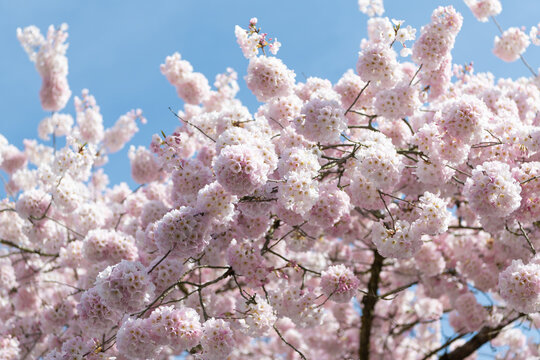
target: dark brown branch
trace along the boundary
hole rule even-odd
[[[467,335],[466,333],[463,333],[449,339],[443,344],[439,347],[429,352],[422,360],[427,360],[438,353],[440,351],[446,348],[456,341]]]
[[[367,126],[365,125],[349,125],[348,128],[351,129],[367,129],[376,132],[380,132],[380,130],[372,126],[373,120],[378,116],[376,115],[369,117],[369,122]],[[353,112],[352,110],[351,112]],[[356,111],[355,113],[357,113]]]
[[[397,288],[386,293],[378,297],[381,299],[386,300],[391,300],[394,298],[390,299],[387,299],[388,296],[399,293],[400,292],[417,284],[418,282],[417,281],[410,283]]]
[[[452,225],[447,228],[452,229],[459,229],[476,230],[484,230],[483,227],[466,226],[460,225]]]
[[[41,252],[40,250],[31,249],[17,244],[8,240],[2,239],[0,239],[0,244],[2,244],[19,250],[26,253],[31,253],[47,257],[57,257],[60,255],[56,254],[53,254]]]
[[[452,179],[458,183],[462,185],[464,185],[466,184],[455,176],[452,176]]]
[[[167,258],[170,253],[171,253],[172,249],[170,249],[157,263],[153,265],[151,269],[147,272],[149,274]]]
[[[463,359],[474,353],[478,349],[483,345],[489,341],[493,339],[500,333],[503,328],[512,323],[524,315],[520,315],[512,319],[507,321],[500,325],[496,327],[485,327],[480,330],[476,335],[469,340],[463,345],[457,348],[452,351],[441,356],[438,360],[456,360]]]
[[[522,185],[528,183],[528,182],[536,180],[540,178],[540,176],[535,176],[533,177],[528,179],[521,182],[520,184]]]
[[[206,310],[203,299],[202,294],[202,292],[200,286],[197,290],[198,294],[198,296],[201,307],[203,314],[204,320],[207,321],[209,317],[206,311]]]
[[[246,202],[266,202],[277,201],[277,198],[266,198],[254,196],[245,196],[239,199],[240,204],[241,203]]]
[[[407,119],[404,118],[400,119],[404,122],[409,129],[412,135],[413,135],[414,137],[415,133],[411,125],[407,120]]]
[[[374,251],[374,259],[370,270],[371,274],[368,286],[368,290],[367,294],[363,296],[362,303],[362,311],[360,335],[359,350],[359,360],[369,360],[370,348],[370,338],[375,306],[378,300],[378,296],[377,293],[380,279],[380,275],[383,265],[384,258],[376,251]]]

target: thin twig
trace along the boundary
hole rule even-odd
[[[379,296],[380,299],[386,300],[390,300],[392,299],[387,299],[388,296],[398,293],[408,288],[417,284],[418,282],[416,281],[411,283],[410,283],[397,288],[388,292],[384,294]]]
[[[454,170],[459,173],[464,175],[468,177],[472,177],[472,174],[467,173],[454,167],[449,165],[444,165],[447,167]]]
[[[539,76],[538,75],[531,66],[530,66],[522,55],[519,55],[520,58],[522,62],[532,74],[535,77]],[[504,33],[502,28],[493,15],[490,17],[494,23],[497,27],[501,34],[503,34]]]
[[[155,264],[152,267],[147,273],[149,274],[163,261],[167,258],[170,253],[171,253],[172,249],[169,249],[166,254]]]
[[[307,223],[307,220],[305,221],[299,225],[293,226],[293,228],[284,235],[273,244],[266,249],[271,249],[277,245],[280,242],[292,233],[296,231],[299,231],[301,227]]]
[[[407,200],[403,199],[400,198],[390,194],[380,191],[382,194],[390,197],[398,201],[404,202],[408,204],[409,206],[419,208],[421,209],[421,207]]]
[[[518,221],[519,228],[522,234],[525,238],[534,256],[536,256],[536,251],[528,235],[524,229],[521,223]]]
[[[216,140],[215,140],[207,134],[201,129],[198,126],[191,123],[187,121],[182,118],[176,113],[173,111],[171,107],[169,107],[169,110],[180,120],[186,124],[192,126],[213,142],[216,143]]]
[[[540,176],[535,176],[533,177],[521,182],[520,184],[522,185],[527,183],[531,181],[533,181],[540,178]]]
[[[303,353],[294,346],[284,339],[284,338],[275,325],[273,325],[273,327],[280,339],[287,345],[291,348],[297,353],[298,353],[302,360],[307,360]]]
[[[452,179],[458,183],[462,185],[465,185],[465,183],[459,179],[454,175],[453,177],[452,175]]]
[[[394,218],[389,209],[382,195],[383,193],[379,190],[377,190],[379,195],[379,196],[383,202],[384,206],[390,217],[392,221],[392,229],[395,230],[395,222]]]
[[[346,111],[344,115],[348,115],[347,114],[352,108],[356,103],[360,97],[362,93],[363,93],[370,83],[372,81],[368,81],[365,85],[360,91],[353,102]]]
[[[282,128],[280,129],[285,129],[284,126],[272,117],[268,117],[273,121],[278,125],[280,125],[278,126]]]
[[[415,133],[410,123],[404,118],[402,118],[402,121],[406,124],[410,131],[413,136],[415,135]]]
[[[45,216],[45,218],[52,221],[70,231],[76,235],[82,238],[83,238],[85,237],[86,236],[72,229],[63,223],[55,219],[48,216]]]
[[[467,333],[463,333],[449,339],[443,344],[439,347],[429,352],[422,360],[427,360],[440,351],[446,348],[456,341],[467,335]]]
[[[201,288],[199,288],[197,289],[198,293],[199,301],[202,309],[204,320],[207,321],[209,317],[206,311],[206,310],[202,296]]]
[[[409,83],[409,86],[411,86],[414,80],[419,72],[422,68],[423,64],[420,64],[419,68],[417,70],[411,79]]]
[[[321,276],[321,273],[307,268],[297,263],[286,258],[282,255],[270,249],[267,249],[267,252],[279,257],[286,262],[298,267],[303,270],[307,272],[309,272],[319,276]]]
[[[3,239],[0,239],[0,244],[1,244],[15,248],[23,252],[27,253],[31,253],[46,257],[58,257],[59,255],[60,254],[56,254],[46,253],[39,250],[33,249],[28,248],[17,244],[11,241]]]
[[[460,229],[477,230],[484,230],[483,227],[464,226],[461,225],[452,225],[447,227],[450,229]]]
[[[63,285],[72,288],[76,290],[78,290],[78,292],[82,292],[86,291],[86,290],[69,284],[58,281],[52,280],[42,280],[42,282],[47,283],[53,283]]]

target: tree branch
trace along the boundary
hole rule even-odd
[[[29,253],[33,253],[41,256],[50,257],[57,257],[60,255],[58,254],[53,254],[41,252],[40,250],[31,249],[17,244],[8,240],[2,239],[0,239],[0,244],[2,244],[10,247],[15,248],[23,252]]]
[[[370,346],[370,338],[375,306],[378,300],[378,296],[377,294],[379,283],[381,270],[382,270],[384,258],[376,251],[374,251],[374,259],[370,270],[371,274],[368,286],[368,291],[362,300],[362,312],[359,347],[359,360],[369,360]]]
[[[273,325],[273,327],[280,339],[287,345],[291,348],[297,353],[298,353],[302,360],[306,360],[306,358],[302,352],[300,351],[294,346],[284,339],[284,338],[275,325]]]
[[[353,102],[345,112],[344,116],[345,114],[346,116],[348,112],[351,111],[352,108],[356,103],[360,97],[362,93],[363,93],[370,83],[370,81],[368,81],[365,85],[360,91],[356,98],[355,98]]]
[[[503,328],[512,323],[524,315],[520,313],[520,315],[496,327],[484,327],[473,337],[463,345],[457,348],[452,351],[441,356],[438,360],[457,360],[465,358],[473,353],[483,345],[489,341],[493,339],[500,333]]]

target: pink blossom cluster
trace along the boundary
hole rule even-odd
[[[54,112],[62,110],[66,105],[71,95],[71,91],[67,80],[68,70],[68,61],[66,55],[68,44],[65,43],[68,36],[67,30],[68,28],[67,24],[63,24],[57,29],[51,25],[48,29],[46,38],[43,36],[38,28],[34,26],[29,26],[23,29],[17,28],[17,36],[32,62],[35,62],[37,70],[42,78],[42,86],[40,92],[41,103],[44,110]]]
[[[167,80],[176,88],[178,96],[183,99],[186,103],[196,105],[200,103],[210,95],[210,89],[207,78],[202,74],[197,72],[193,72],[193,68],[190,63],[185,60],[181,60],[180,53],[176,53],[167,57],[165,64],[160,65],[162,74],[166,76]]]
[[[513,260],[510,266],[500,273],[499,278],[499,284],[501,295],[513,309],[521,312],[528,313],[538,312],[540,308],[540,278],[539,259],[536,257],[527,264],[524,264],[521,259]]]
[[[465,2],[471,10],[473,14],[479,21],[483,22],[487,22],[489,17],[494,16],[500,14],[502,10],[502,6],[499,0],[465,0]]]
[[[355,296],[355,293],[359,285],[359,281],[351,270],[341,264],[339,265],[331,266],[326,270],[321,273],[321,287],[323,292],[328,298],[332,297],[335,302],[347,302],[351,300],[351,298]]]
[[[166,359],[180,355],[188,359],[430,359],[442,352],[451,359],[474,357],[480,341],[527,360],[540,357],[537,340],[513,324],[540,325],[540,227],[540,91],[538,78],[496,79],[491,73],[475,73],[472,65],[453,65],[451,51],[464,19],[453,7],[438,7],[416,37],[416,30],[399,20],[375,17],[383,12],[382,1],[359,1],[359,8],[372,17],[356,63],[336,81],[308,76],[302,84],[284,61],[263,51],[268,45],[275,56],[280,43],[271,43],[252,18],[248,30],[236,27],[235,34],[247,64],[246,86],[262,104],[252,112],[237,99],[237,74],[232,68],[217,76],[213,85],[177,52],[166,58],[161,70],[185,104],[170,115],[180,123],[172,132],[153,135],[147,146],[129,146],[128,157],[135,190],[125,183],[111,184],[103,168],[111,155],[127,145],[145,119],[140,110],[128,111],[109,129],[96,99],[87,89],[74,99],[75,115],[55,113],[39,122],[38,133],[44,143],[26,139],[21,150],[0,135],[0,168],[6,175],[5,198],[0,201],[0,359]],[[34,26],[17,33],[43,78],[42,103],[44,110],[60,111],[68,98],[65,25],[44,38]],[[466,1],[480,22],[501,13],[499,1]],[[509,57],[523,54],[524,35],[503,35],[498,46]],[[412,62],[400,62],[394,49],[396,41],[405,56],[412,49]],[[54,140],[65,135],[62,147]]]
[[[529,36],[518,28],[512,27],[503,32],[501,37],[496,36],[495,38],[494,47],[493,51],[496,56],[503,60],[507,62],[511,62],[516,60],[523,54],[530,43]]]
[[[186,307],[180,308],[175,308],[172,306],[165,306],[156,309],[146,318],[129,318],[124,321],[117,334],[116,345],[119,352],[128,358],[133,359],[144,359],[157,357],[159,353],[164,355],[170,352],[181,352],[197,345],[201,340],[203,332],[199,318],[199,316],[195,310]]]
[[[281,43],[275,38],[273,42],[269,43],[272,39],[266,39],[267,34],[261,32],[261,29],[257,27],[258,19],[256,18],[251,18],[249,24],[248,31],[239,26],[235,26],[235,35],[238,43],[245,57],[249,59],[257,55],[259,49],[263,49],[267,46],[272,54],[276,55],[279,50]]]

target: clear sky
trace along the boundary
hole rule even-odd
[[[133,108],[141,108],[149,121],[133,139],[135,145],[148,145],[153,133],[170,132],[178,124],[167,108],[182,108],[182,101],[177,98],[175,90],[160,73],[159,66],[167,56],[177,51],[213,83],[215,75],[232,66],[239,74],[240,99],[254,112],[259,104],[246,87],[243,78],[248,63],[235,42],[234,29],[236,24],[246,27],[251,17],[257,17],[264,31],[278,38],[282,45],[279,55],[288,67],[296,71],[299,82],[310,76],[324,77],[334,82],[348,69],[355,67],[360,41],[366,34],[367,16],[359,12],[356,0],[256,1],[198,1],[194,0],[158,1],[120,1],[0,0],[0,45],[3,55],[0,59],[0,132],[12,143],[21,148],[23,138],[37,138],[37,124],[47,114],[41,109],[38,95],[41,82],[39,75],[16,39],[16,28],[34,24],[44,31],[51,24],[69,23],[69,83],[75,96],[85,87],[95,96],[101,109],[106,127],[112,126],[119,116]],[[497,30],[493,23],[478,23],[461,0],[385,0],[385,16],[404,20],[419,31],[422,25],[428,23],[431,12],[437,5],[452,5],[464,15],[464,23],[453,52],[455,63],[462,64],[474,61],[477,72],[490,70],[498,77],[517,77],[529,74],[521,62],[505,63],[494,56],[491,51]],[[540,20],[540,0],[503,0],[503,13],[497,17],[503,28],[524,25],[528,28]],[[107,170],[113,183],[130,180],[126,151],[111,156]],[[535,69],[540,65],[540,49],[531,45],[525,56]],[[65,111],[74,115],[71,99]]]

